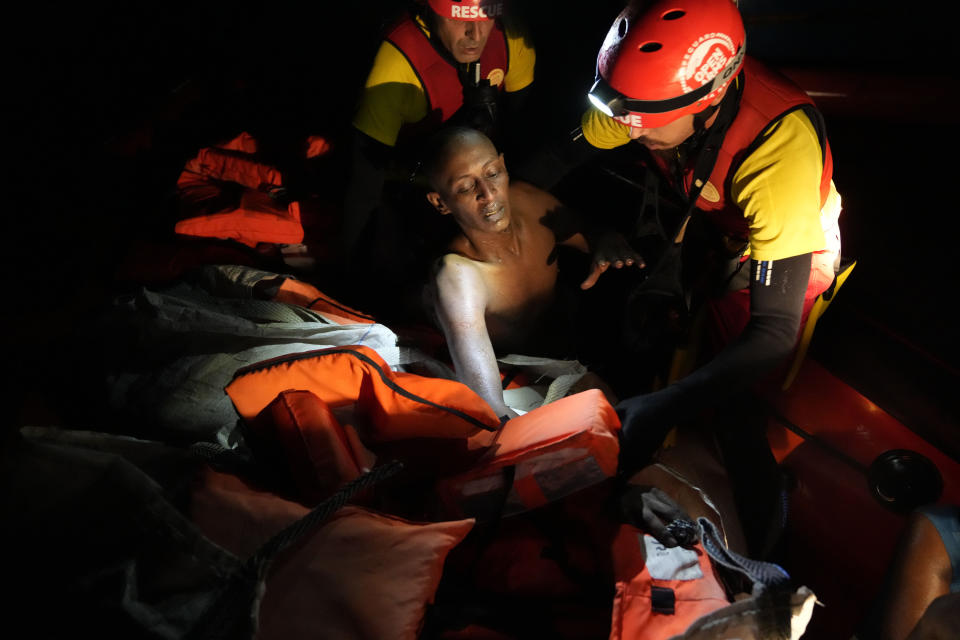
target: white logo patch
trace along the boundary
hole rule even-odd
[[[642,128],[643,126],[642,115],[635,113],[628,113],[622,116],[614,116],[614,120],[632,128]]]
[[[470,19],[488,19],[501,16],[503,12],[502,3],[493,3],[482,7],[473,5],[463,6],[459,6],[455,5],[451,6],[451,18]]]
[[[647,534],[639,534],[643,539],[646,561],[646,567],[652,579],[663,580],[679,580],[683,581],[701,579],[703,574],[698,561],[697,554],[694,550],[681,547],[666,548],[653,537]]]
[[[723,70],[729,60],[736,52],[736,48],[731,38],[725,34],[715,32],[704,34],[689,46],[684,56],[679,78],[685,94],[708,83]]]
[[[703,199],[711,203],[719,202],[720,198],[719,190],[709,181],[703,185],[700,195]]]

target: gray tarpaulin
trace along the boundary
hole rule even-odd
[[[125,434],[176,441],[210,440],[231,448],[237,444],[237,414],[225,389],[239,368],[276,357],[335,346],[362,345],[372,348],[394,369],[454,380],[450,367],[415,350],[398,346],[396,333],[382,324],[337,325],[319,313],[299,306],[256,298],[286,276],[242,266],[220,265],[203,268],[192,279],[161,290],[142,289],[115,300],[102,323],[110,364],[107,382],[108,407],[126,417]],[[529,374],[535,385],[525,390],[507,392],[507,402],[523,412],[592,386],[606,387],[580,363],[512,354],[500,359],[500,365]]]
[[[372,348],[393,368],[420,356],[397,346],[397,334],[382,324],[339,325],[310,310],[293,305],[253,298],[256,283],[283,276],[242,267],[220,266],[203,269],[198,278],[158,291],[144,288],[115,300],[101,324],[109,365],[107,378],[108,406],[128,418],[131,435],[138,435],[141,428],[152,437],[167,436],[174,440],[211,440],[230,447],[236,443],[237,414],[224,389],[239,368],[279,356],[335,346],[362,345]]]
[[[101,433],[25,427],[0,448],[0,516],[5,554],[4,574],[10,585],[3,603],[10,606],[3,619],[17,637],[66,637],[70,634],[148,640],[177,640],[183,638],[206,608],[219,596],[227,580],[238,571],[243,561],[206,538],[183,512],[180,504],[201,462],[184,450],[159,443]]]

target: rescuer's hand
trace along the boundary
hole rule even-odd
[[[647,265],[640,254],[635,251],[629,243],[621,234],[614,231],[603,231],[591,235],[589,242],[593,260],[591,272],[579,287],[584,290],[591,288],[605,271],[612,266],[613,268],[620,269],[626,266],[635,266],[642,269]]]
[[[499,92],[496,86],[491,86],[489,80],[484,79],[475,85],[468,83],[463,85],[463,104],[451,119],[450,123],[474,128],[489,136],[493,135],[497,125],[498,113],[498,98]]]
[[[614,406],[621,422],[619,473],[624,476],[648,463],[651,456],[660,446],[672,426],[679,411],[678,406],[683,401],[677,385],[671,385],[661,390],[624,399]]]
[[[659,488],[647,486],[626,484],[622,491],[619,502],[621,515],[624,521],[650,534],[666,547],[691,546],[699,540],[698,528],[678,504]]]
[[[494,111],[497,106],[499,91],[497,87],[492,85],[488,79],[484,79],[475,85],[469,83],[463,86],[463,106],[470,108],[488,110]]]

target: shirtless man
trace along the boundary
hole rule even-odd
[[[451,128],[440,133],[435,139],[424,171],[433,189],[426,197],[441,215],[451,215],[461,230],[437,264],[434,279],[427,291],[429,301],[444,332],[458,379],[482,396],[500,416],[516,417],[516,413],[504,404],[496,353],[521,351],[542,326],[543,315],[553,301],[558,273],[557,245],[566,245],[594,255],[592,270],[580,286],[587,290],[608,267],[645,266],[642,260],[619,234],[608,232],[578,232],[571,212],[549,193],[524,182],[510,183],[503,157],[483,133],[463,128]]]

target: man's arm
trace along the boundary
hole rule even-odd
[[[518,158],[527,153],[529,146],[531,129],[529,125],[535,115],[530,112],[534,85],[536,62],[536,52],[529,30],[518,17],[508,13],[502,21],[507,39],[508,55],[509,64],[503,82],[502,102],[503,122],[497,146],[509,158]]]
[[[820,184],[823,169],[821,147],[815,127],[803,112],[794,111],[767,128],[763,143],[744,160],[731,181],[731,195],[750,226],[750,319],[744,331],[712,360],[683,379],[657,392],[625,400],[620,408],[625,427],[623,433],[632,443],[625,446],[642,458],[662,442],[663,436],[673,424],[690,418],[703,409],[750,387],[788,357],[795,345],[806,291],[809,284],[812,254],[826,245],[821,219]]]
[[[528,124],[533,116],[530,112],[532,101],[533,85],[529,85],[519,91],[506,91],[502,93],[502,123],[497,142],[500,150],[509,158],[520,158],[526,155],[530,146],[530,140],[531,128]]]
[[[343,203],[343,213],[337,246],[339,257],[347,258],[351,256],[364,229],[371,217],[371,212],[381,203],[381,195],[385,180],[386,168],[393,149],[358,130],[353,129],[350,147],[350,173]]]
[[[643,259],[619,232],[602,226],[590,223],[585,216],[561,203],[557,198],[548,192],[519,180],[514,186],[526,197],[536,201],[533,210],[546,212],[540,217],[539,222],[551,230],[558,245],[571,247],[592,256],[592,267],[590,273],[580,286],[583,290],[593,286],[601,275],[611,266],[618,269],[627,266],[646,267]]]
[[[748,388],[786,359],[794,348],[802,314],[803,305],[810,274],[812,254],[808,253],[781,260],[759,262],[750,260],[750,320],[742,333],[712,360],[682,379],[658,391],[624,400],[617,407],[622,423],[624,462],[627,466],[644,463],[646,457],[655,450],[673,425],[692,417],[705,408]]]
[[[952,544],[948,546],[940,530],[926,510],[916,510],[907,517],[879,595],[874,603],[875,616],[865,622],[866,637],[875,637],[881,640],[903,640],[907,638],[956,638],[956,635],[936,635],[941,626],[933,624],[939,617],[933,604],[937,598],[950,593],[953,577]],[[945,521],[949,541],[949,531],[955,526],[957,515],[947,515],[947,507],[935,507],[932,517]],[[960,620],[960,616],[953,615],[954,625]]]
[[[647,265],[640,254],[636,252],[622,234],[612,229],[593,226],[575,234],[568,240],[559,244],[573,247],[592,256],[592,267],[590,273],[580,286],[585,290],[591,288],[605,271],[611,266],[617,269],[621,269],[625,266],[635,266],[642,269]]]
[[[453,363],[458,379],[487,401],[498,416],[517,417],[516,413],[504,404],[499,368],[485,324],[486,288],[476,267],[464,258],[452,254],[444,257],[436,278],[436,307],[438,319],[444,332]]]
[[[365,82],[364,87],[351,121],[352,127],[349,143],[349,174],[343,206],[343,216],[337,247],[341,257],[349,257],[356,248],[358,240],[371,217],[371,212],[381,204],[382,192],[388,167],[393,159],[398,136],[404,124],[418,121],[427,115],[427,100],[418,76],[402,52],[389,42],[385,41],[380,44]]]
[[[812,254],[808,253],[775,261],[750,261],[750,320],[742,333],[709,363],[686,378],[684,384],[692,392],[702,388],[701,393],[712,403],[736,391],[746,389],[785,360],[795,345],[800,324],[805,295],[810,276]]]

